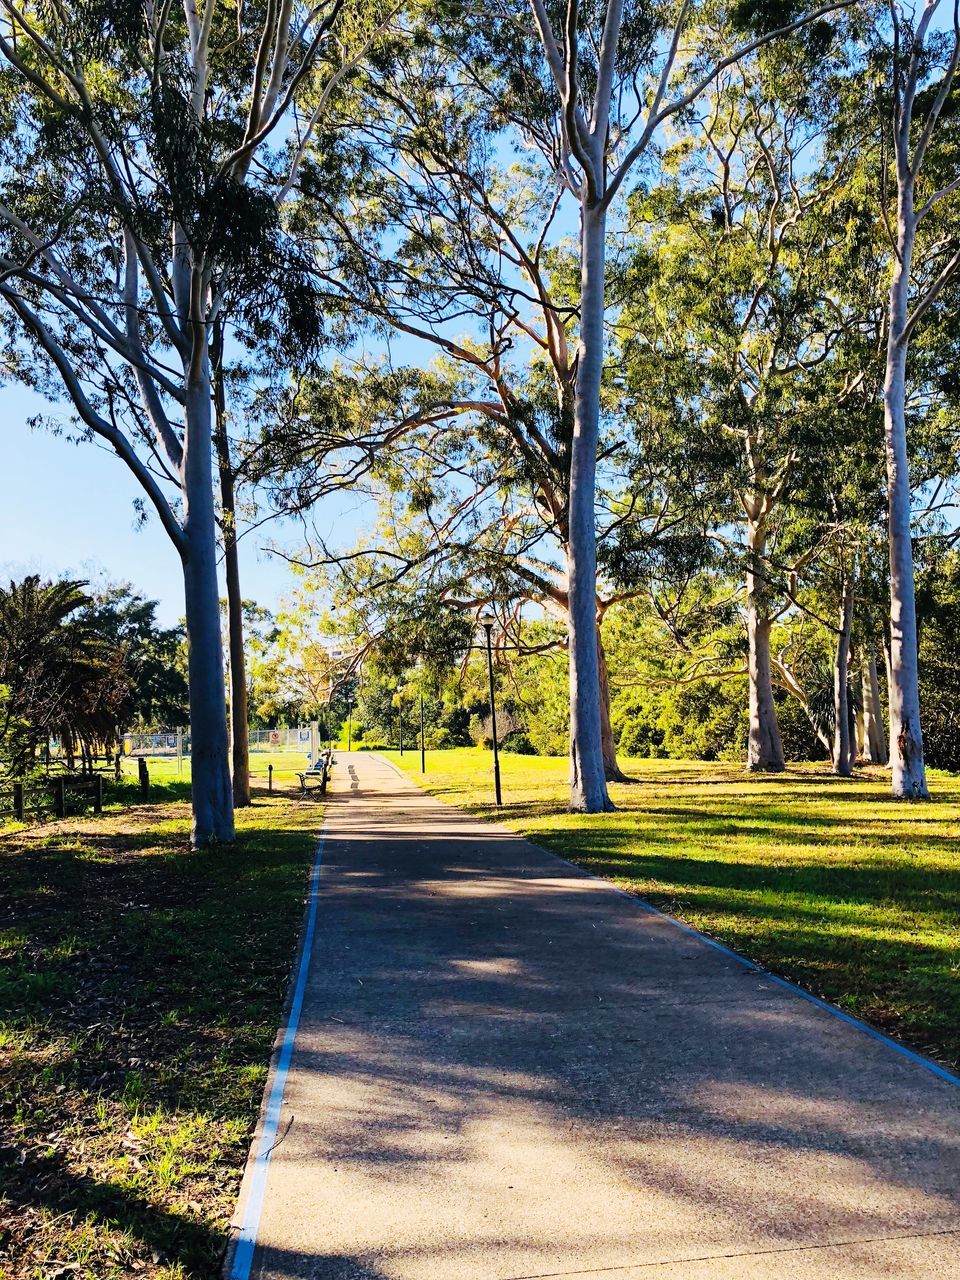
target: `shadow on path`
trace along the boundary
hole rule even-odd
[[[293,1127],[274,1157],[256,1275],[264,1280],[381,1276],[393,1280],[519,1277],[665,1269],[683,1259],[778,1256],[776,1274],[866,1280],[938,1276],[938,1250],[960,1251],[960,1242],[941,1233],[960,1230],[960,1091],[700,941],[501,828],[478,823],[417,793],[379,760],[350,759],[351,790],[332,797],[310,981],[285,1105]],[[703,1275],[747,1275],[733,1261]]]

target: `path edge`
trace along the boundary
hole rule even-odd
[[[381,756],[382,761],[424,795],[466,816],[488,824],[501,826],[504,833],[524,841],[585,877],[604,884],[615,893],[633,902],[641,911],[659,918],[669,925],[693,937],[703,944],[731,958],[746,969],[759,973],[782,988],[841,1021],[942,1081],[960,1088],[960,1075],[861,1019],[848,1013],[840,1007],[758,963],[675,916],[656,907],[642,896],[620,887],[607,878],[589,870],[552,849],[539,844],[528,836],[505,826],[501,821],[469,814],[454,802],[434,794],[391,761]]]
[[[293,1008],[309,965],[308,947],[312,942],[317,906],[319,882],[326,835],[327,817],[325,812],[310,869],[296,950],[292,961],[280,1020],[268,1063],[268,1071],[254,1129],[251,1135],[234,1213],[227,1228],[228,1236],[219,1273],[222,1280],[236,1280],[234,1269],[258,1170],[262,1163],[266,1176],[272,1151],[276,1143],[275,1135],[269,1148],[261,1156],[261,1150],[270,1120],[271,1103],[278,1083],[284,1090],[288,1064],[284,1065],[281,1076],[281,1056],[289,1039],[295,1039],[299,1021],[299,1009]],[[259,1212],[257,1208],[253,1242],[255,1252]],[[246,1276],[250,1275],[253,1268],[247,1268]]]

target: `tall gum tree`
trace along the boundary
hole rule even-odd
[[[483,188],[440,138],[426,155],[411,156],[402,180],[381,183],[376,204],[405,219],[405,238],[384,248],[362,236],[359,217],[343,218],[341,241],[362,268],[339,280],[337,296],[435,354],[428,369],[357,365],[304,378],[264,410],[268,424],[261,455],[275,467],[271,481],[279,510],[311,510],[330,490],[360,489],[378,505],[381,536],[361,549],[333,545],[316,535],[301,560],[315,569],[343,567],[344,590],[378,593],[384,582],[417,576],[433,583],[445,572],[448,600],[491,598],[509,616],[522,601],[532,601],[567,623],[568,593],[563,567],[568,543],[569,446],[575,364],[565,331],[572,306],[551,280],[558,263],[525,246],[515,203],[529,210],[530,194],[505,181],[499,202],[471,198]],[[598,538],[615,535],[626,499],[624,463],[638,449],[622,430],[604,445],[597,504]],[[614,594],[597,582],[595,610],[600,663],[601,737],[606,779],[624,780],[616,761],[602,651],[601,622]],[[436,322],[450,308],[462,322],[467,313],[486,338],[472,342],[439,330]],[[646,537],[653,540],[666,521],[666,505],[637,500],[631,506],[635,520],[643,507]],[[407,272],[419,285],[399,293],[389,283]],[[503,258],[514,256],[518,275],[512,284],[503,278]],[[430,166],[430,186],[413,181],[414,163]],[[500,235],[509,240],[490,262],[488,247]],[[361,585],[357,568],[360,555],[371,563]]]
[[[778,618],[792,602],[780,584],[798,557],[781,552],[793,488],[839,453],[836,410],[859,411],[865,361],[876,366],[876,352],[860,335],[877,329],[878,315],[837,289],[837,275],[849,270],[849,240],[869,235],[870,220],[843,204],[857,149],[857,132],[851,129],[846,149],[832,155],[836,115],[832,79],[847,75],[845,52],[819,40],[761,51],[725,72],[702,100],[681,146],[664,156],[662,184],[630,202],[637,246],[620,287],[626,297],[617,324],[624,345],[629,393],[641,411],[658,398],[675,420],[675,448],[694,456],[727,495],[714,512],[711,535],[727,547],[743,571],[748,687],[747,769],[779,773],[785,764],[774,696],[776,674],[770,639]]]
[[[51,399],[67,399],[85,432],[110,446],[135,476],[182,560],[189,659],[194,844],[234,839],[217,578],[217,508],[214,496],[211,333],[218,316],[252,302],[301,316],[306,288],[295,270],[277,271],[283,255],[278,209],[324,105],[326,88],[349,74],[370,38],[362,29],[353,54],[337,38],[345,9],[343,0],[316,5],[288,1],[256,10],[223,0],[155,5],[137,0],[42,7],[0,0],[0,52],[5,115],[0,222],[0,290],[13,343],[34,353],[26,374]]]
[[[365,315],[408,360],[411,342],[431,360],[427,370],[356,363],[353,368],[296,380],[292,394],[267,408],[263,458],[273,460],[277,501],[283,510],[311,508],[333,487],[385,484],[385,499],[402,503],[403,492],[444,494],[449,488],[458,528],[473,514],[473,576],[497,580],[503,606],[525,597],[567,618],[568,592],[563,570],[569,542],[570,451],[576,379],[575,318],[577,306],[576,265],[555,241],[559,201],[551,175],[526,162],[508,165],[468,123],[469,83],[456,96],[459,115],[452,120],[440,92],[452,72],[432,49],[419,64],[412,51],[387,84],[369,85],[361,132],[378,164],[364,164],[337,200],[313,188],[311,168],[306,166],[302,209],[316,245],[318,271],[336,304]],[[597,511],[601,536],[620,516],[606,500],[620,485],[612,447],[601,475]],[[458,560],[457,577],[462,577],[463,543],[443,520],[435,525],[431,562]],[[621,779],[601,680],[602,747],[606,777]],[[408,573],[426,571],[423,547],[407,559]],[[313,563],[334,564],[336,549],[316,548]],[[603,590],[597,590],[596,627],[604,612]],[[403,547],[388,550],[403,560]]]
[[[945,215],[954,212],[960,177],[947,149],[947,166],[936,154],[936,135],[945,133],[953,111],[943,112],[954,94],[960,50],[960,5],[928,0],[919,14],[895,2],[890,4],[891,138],[894,210],[891,217],[884,197],[881,208],[893,249],[892,276],[889,289],[885,380],[883,391],[889,539],[890,602],[889,707],[892,793],[903,800],[928,797],[920,713],[917,624],[912,531],[912,496],[907,434],[908,352],[916,327],[960,271],[960,244],[954,227],[944,226]],[[937,32],[935,20],[949,20],[950,32]]]
[[[662,10],[643,7],[627,16],[623,0],[607,0],[595,22],[590,7],[571,0],[561,9],[542,0],[529,0],[556,101],[556,176],[579,204],[580,276],[579,336],[570,475],[568,576],[571,662],[571,808],[593,811],[610,807],[603,776],[598,661],[594,612],[596,556],[594,505],[605,341],[607,220],[613,202],[635,165],[651,146],[664,124],[697,100],[721,72],[757,48],[841,6],[830,6],[731,50],[702,73],[680,75],[679,49],[702,15],[686,0],[668,17]]]
[[[537,157],[554,185],[556,203],[571,197],[578,213],[573,352],[564,413],[569,416],[565,525],[570,675],[570,808],[595,812],[611,807],[605,781],[597,610],[596,490],[607,311],[606,258],[609,213],[630,174],[656,143],[664,126],[692,104],[721,71],[756,48],[844,6],[835,3],[779,27],[764,12],[765,32],[739,46],[704,36],[712,14],[685,0],[677,6],[638,6],[626,16],[622,0],[596,5],[502,0],[479,13],[442,3],[426,7],[432,19],[428,41],[450,59],[445,69],[430,64],[426,93],[430,103],[446,105],[451,128],[475,128],[490,145],[516,146]],[[416,134],[421,106],[416,94],[390,105]],[[371,163],[390,166],[391,144],[383,138],[370,149]],[[403,291],[423,284],[403,270],[390,287]],[[464,119],[464,101],[480,102],[474,120]],[[473,265],[465,242],[455,261]],[[518,245],[504,232],[508,256]],[[483,199],[491,189],[481,186],[475,198]],[[691,56],[689,44],[696,43],[702,52]],[[468,282],[457,296],[471,296]]]

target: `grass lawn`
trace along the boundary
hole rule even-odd
[[[250,752],[250,774],[253,787],[266,788],[268,780],[268,766],[273,765],[274,787],[297,785],[296,773],[306,770],[308,765],[305,751],[278,751],[274,752]],[[179,767],[175,756],[155,756],[146,758],[152,786],[159,786],[163,795],[174,794],[187,795],[190,778],[190,757],[185,755]],[[124,778],[132,782],[136,780],[138,775],[137,757],[124,757],[122,763]]]
[[[321,813],[320,805],[295,802],[290,792],[257,793],[255,807],[238,812],[238,842],[231,848],[191,853],[185,776],[164,779],[156,769],[156,804],[112,807],[105,815],[0,832],[0,1277],[4,1280],[112,1280],[136,1277],[179,1280],[215,1277],[262,1093],[298,932]]]
[[[932,802],[907,804],[890,799],[888,775],[878,769],[862,771],[852,780],[835,779],[823,766],[800,766],[776,778],[749,777],[732,764],[647,760],[626,762],[625,769],[637,781],[610,787],[617,812],[591,816],[566,813],[568,765],[564,759],[506,755],[501,757],[506,823],[539,843],[679,917],[745,955],[956,1069],[960,1064],[960,777],[934,773],[931,777]],[[469,748],[427,753],[427,775],[421,778],[419,753],[385,753],[437,796],[482,816],[493,816],[491,753]]]

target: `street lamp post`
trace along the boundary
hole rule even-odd
[[[502,799],[496,716],[494,678],[492,655],[492,631],[496,621],[495,616],[489,612],[485,612],[478,618],[486,633],[486,642],[488,665],[493,752],[494,756],[494,773],[495,799],[497,807],[502,807]]]
[[[348,744],[347,749],[349,753],[352,748],[352,700],[348,700]]]
[[[398,689],[398,696],[399,700],[398,705],[399,746],[399,753],[402,758],[404,752],[403,731],[403,701],[402,697],[403,691],[402,687]]]
[[[420,722],[420,743],[421,765],[421,772],[425,774],[425,747],[424,724],[424,704],[423,693],[421,689],[419,702]]]

